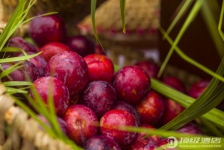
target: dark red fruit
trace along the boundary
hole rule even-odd
[[[68,136],[68,130],[66,122],[61,118],[57,116],[56,119],[57,117],[58,124],[61,130],[64,134]],[[49,122],[44,116],[40,115],[38,115],[38,118],[41,119],[42,122],[48,126],[51,127],[50,123]]]
[[[1,81],[25,81],[26,79],[25,75],[24,74],[21,69],[17,69],[15,70],[7,76],[6,76],[2,78],[1,77]],[[1,64],[2,68],[0,70],[1,73],[3,70],[9,69],[8,68],[13,66],[12,64],[8,63],[3,63]]]
[[[108,111],[110,110],[113,104],[116,99],[116,93],[114,88],[108,83],[104,81],[96,81],[89,83],[86,87],[83,93],[81,103],[87,106],[92,109],[99,118]]]
[[[89,82],[96,81],[100,80],[110,82],[112,79],[114,75],[114,67],[113,63],[110,58],[106,57],[105,55],[95,54],[92,54],[85,56],[84,59],[86,62],[88,67],[89,75]]]
[[[103,49],[100,45],[95,45],[95,54],[97,54],[106,55],[105,51]]]
[[[132,145],[130,147],[123,149],[126,150],[143,150],[143,149],[146,144],[145,142],[141,141],[137,140],[139,141],[137,141]]]
[[[42,52],[41,55],[47,62],[51,59],[50,58],[57,54],[61,52],[67,51],[71,51],[70,50],[67,45],[63,44],[64,43],[55,42],[52,42],[48,43],[41,47],[40,50]]]
[[[9,39],[8,46],[11,47],[15,47],[20,48],[20,49],[25,51],[26,52],[31,52],[36,53],[37,51],[36,47],[33,45],[25,41],[23,38],[19,37],[13,37]],[[15,52],[11,55],[16,56],[17,56],[21,54],[23,52]]]
[[[141,123],[151,124],[152,125],[158,122],[162,116],[164,111],[164,108],[163,99],[159,94],[154,91],[150,90],[140,103],[136,106],[136,109],[139,114],[141,119]]]
[[[128,112],[123,110],[114,109],[109,111],[102,116],[100,120],[100,132],[101,134],[114,139],[119,145],[121,147],[128,147],[135,143],[135,142],[137,138],[137,133],[135,132],[129,132],[117,129],[116,128],[120,126],[131,126],[138,127],[137,122],[135,118],[132,114]]]
[[[183,93],[186,93],[186,88],[182,82],[177,78],[172,76],[169,76],[167,77],[162,80],[164,84],[165,84]]]
[[[77,53],[83,57],[85,57],[85,56],[90,54],[94,54],[95,50],[95,44],[92,40],[85,36],[81,35],[76,35],[78,36],[74,36],[68,37],[67,42],[66,42],[69,48],[73,51]]]
[[[85,61],[81,56],[74,52],[71,51],[67,52],[68,51],[57,54],[51,58],[47,65],[46,70],[46,75],[52,76],[57,78],[64,82],[65,84],[68,88],[71,95],[79,93],[82,91],[88,82],[88,70],[87,65]]]
[[[37,68],[40,74],[40,77],[43,77],[45,74],[46,67],[47,63],[45,59],[40,55],[39,55],[37,56],[36,56],[32,58],[29,59],[30,62],[34,64]],[[27,52],[28,55],[32,55],[36,53],[33,52]],[[18,56],[24,56],[24,54],[22,53]]]
[[[113,80],[113,86],[114,86],[117,93],[118,99],[124,100],[125,101],[133,105],[140,103],[140,102],[147,92],[150,87],[150,79],[146,72],[141,68],[137,66],[128,66],[121,68],[115,75],[115,76]]]
[[[157,78],[157,74],[158,74],[160,68],[155,62],[147,60],[148,61],[140,61],[135,64],[135,65],[140,67],[146,71],[146,73],[150,76],[148,77]]]
[[[144,140],[145,143],[149,143],[147,142],[153,140],[154,142],[158,142],[161,138],[159,136],[155,135],[150,136],[145,133],[138,133],[138,137],[137,140],[139,140],[143,142]],[[155,127],[148,124],[140,124],[139,127],[148,129],[152,130],[153,129],[157,129]]]
[[[206,88],[210,82],[209,80],[201,80],[193,84],[190,88],[188,93],[189,95],[190,96],[196,99],[201,95]]]
[[[48,104],[48,97],[52,96],[52,99],[54,103],[56,113],[58,116],[62,116],[65,112],[68,107],[69,97],[69,92],[67,88],[64,83],[60,80],[56,78],[47,76],[49,77],[42,77],[38,79],[34,82],[34,86],[37,93],[39,93],[39,94],[45,103]],[[34,93],[31,92],[31,95],[34,99],[36,102],[35,98]]]
[[[183,111],[184,111],[185,108],[176,102],[171,99],[165,98],[164,101],[164,112],[161,118],[158,123],[159,126],[162,126],[169,122],[177,116]]]
[[[190,122],[186,124],[177,130],[177,132],[179,132],[189,134],[202,134],[202,133],[201,129],[194,123]]]
[[[98,130],[97,121],[98,123],[97,117],[93,111],[89,108],[86,106],[78,104],[73,105],[69,106],[63,118],[67,124],[69,133],[69,137],[77,144],[79,145],[83,145],[88,139],[96,135],[97,135]]]
[[[83,148],[86,150],[120,150],[120,148],[116,141],[113,139],[103,135],[96,135],[98,136],[94,136],[87,140],[84,144]]]
[[[120,101],[115,101],[114,105],[113,105],[112,109],[117,109],[124,110],[134,115],[138,123],[138,125],[139,125],[141,121],[140,122],[140,117],[137,111],[134,106],[133,106],[130,104],[126,102],[122,101],[118,100]]]
[[[64,20],[57,14],[51,14],[53,15],[41,16],[37,17],[30,21],[30,23],[28,31],[30,36],[38,45],[42,46],[50,42],[65,42],[66,38],[66,28]]]
[[[23,63],[23,67],[21,69],[23,72],[25,76],[26,80],[30,81],[34,81],[39,78],[41,77],[39,70],[32,62],[28,61],[24,61]]]

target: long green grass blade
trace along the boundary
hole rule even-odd
[[[179,47],[177,46],[176,45],[175,50],[180,57],[189,63],[200,69],[213,77],[217,78],[218,79],[223,82],[224,82],[224,78],[218,74],[217,74],[213,71],[202,65],[196,61],[189,57],[181,51]],[[163,28],[161,26],[159,29],[164,36],[171,45],[173,44],[173,40],[168,36],[170,35],[165,34],[165,32]]]
[[[219,22],[218,26],[218,30],[220,35],[223,40],[224,40],[224,34],[222,30],[223,22],[224,6],[224,0],[223,0],[221,9]]]
[[[24,81],[20,82],[22,81],[7,81],[2,83],[6,86],[30,86],[33,84],[30,82]]]
[[[21,21],[20,18],[21,20],[21,16],[24,10],[26,4],[26,0],[21,0],[16,8],[13,13],[10,19],[7,23],[0,37],[0,52],[1,50],[9,38],[13,33],[11,32],[16,25],[17,24]]]
[[[27,106],[15,97],[13,97],[17,105],[24,109],[28,114],[40,124],[47,133],[49,133],[49,135],[55,138],[56,138],[56,136],[52,131],[50,128],[51,127],[49,127],[39,119],[35,113]]]
[[[181,8],[176,16],[169,27],[168,28],[166,32],[168,34],[169,34],[177,23],[179,20],[180,22],[181,17],[183,17],[183,16],[186,12],[193,2],[194,1],[189,0],[191,1],[187,0],[182,0],[181,7]]]
[[[39,55],[41,52],[34,54],[25,56],[21,56],[8,58],[4,58],[0,59],[0,63],[17,62],[16,61],[30,60],[29,59]]]
[[[96,8],[97,0],[91,0],[91,12],[92,26],[94,32],[95,38],[98,44],[102,47],[103,47],[100,41],[96,30],[95,21],[95,14]]]
[[[18,65],[21,65],[22,62],[19,62],[15,64],[8,68],[4,70],[3,69],[0,63],[1,70],[0,77],[1,78],[2,78],[6,76],[11,80],[11,77],[8,75],[16,70],[21,68],[22,67]]]
[[[194,5],[186,20],[180,30],[180,31],[177,36],[175,40],[172,44],[170,49],[167,55],[166,56],[166,57],[161,66],[159,71],[158,76],[159,77],[161,76],[163,72],[165,67],[174,51],[181,38],[187,29],[188,27],[196,16],[201,8],[203,3],[203,0],[197,0]],[[167,33],[164,33],[164,37],[168,36],[167,35]]]
[[[218,53],[221,59],[224,55],[224,43],[222,39],[220,37],[219,33],[217,29],[218,23],[215,19],[215,17],[213,11],[214,10],[211,10],[208,0],[205,0],[203,5],[202,8],[202,15],[205,21],[205,23],[211,36],[216,48]],[[217,1],[213,1],[213,3],[217,3]],[[217,7],[216,9],[218,9]]]
[[[160,81],[159,81],[155,79],[151,78],[151,88],[161,94],[175,101],[184,107],[187,108],[193,104],[196,100],[193,98],[178,91],[170,87],[169,87]],[[204,118],[211,121],[212,122],[222,127],[224,126],[224,112],[221,111],[215,108],[214,108],[202,116]]]
[[[224,94],[222,94],[222,92],[224,89],[224,83],[220,83],[218,87],[217,88],[213,88],[219,83],[218,79],[214,78],[213,79],[210,83],[206,89],[199,97],[195,102],[186,109],[178,116],[175,118],[170,122],[161,128],[163,129],[178,128],[182,125],[200,116],[209,111],[216,106],[223,100],[224,96]],[[217,72],[223,74],[224,72],[224,63],[222,62]],[[224,123],[220,124],[224,127]],[[216,121],[218,120],[213,120],[213,122]],[[186,115],[187,113],[187,117]]]
[[[120,0],[120,8],[121,14],[122,24],[123,32],[125,33],[126,32],[125,19],[125,6],[126,0]]]

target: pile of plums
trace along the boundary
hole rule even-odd
[[[153,78],[160,80],[167,85],[193,97],[198,98],[210,81],[204,80],[194,84],[188,92],[180,80],[173,76],[159,79],[156,76],[159,70],[159,66],[155,63],[151,61],[143,61],[127,66],[123,67],[117,72],[114,71],[114,66],[112,61],[104,52],[102,48],[89,38],[83,35],[74,35],[68,36],[65,23],[59,14],[44,16],[40,16],[32,20],[30,23],[28,32],[35,44],[31,44],[21,37],[12,37],[8,42],[6,46],[17,47],[23,50],[29,55],[41,52],[41,54],[35,57],[23,62],[23,67],[16,70],[9,75],[1,79],[3,81],[24,81],[28,80],[33,82],[36,91],[41,96],[47,107],[49,94],[53,99],[58,121],[64,133],[77,144],[87,150],[106,150],[110,149],[117,150],[123,149],[128,150],[140,149],[151,150],[167,143],[167,139],[157,136],[148,136],[144,133],[130,132],[117,129],[122,126],[126,126],[141,127],[151,129],[159,128],[169,122],[183,111],[185,108],[174,101],[161,95],[150,88],[150,79]],[[176,131],[188,134],[203,134],[203,130],[193,121],[188,123]],[[9,53],[10,57],[15,57],[25,55],[21,52]],[[12,63],[3,63],[2,67],[3,71],[13,65]],[[36,103],[36,96],[31,90],[29,94]],[[44,117],[40,114],[38,114],[44,121]]]

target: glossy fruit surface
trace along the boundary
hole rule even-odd
[[[68,51],[57,54],[51,58],[47,65],[46,70],[46,76],[52,76],[57,78],[64,82],[67,87],[68,87],[70,94],[71,95],[80,93],[88,83],[88,70],[87,65],[85,61],[81,56],[74,52],[71,51],[67,52]]]
[[[39,70],[32,62],[28,61],[24,61],[22,64],[22,68],[21,69],[24,74],[27,81],[31,81],[33,82],[37,79],[41,77]]]
[[[116,141],[113,139],[103,135],[96,135],[98,136],[94,136],[87,140],[84,144],[83,148],[86,150],[120,150],[120,148]]]
[[[183,111],[185,110],[185,108],[176,102],[171,99],[165,98],[164,101],[164,112],[158,123],[159,127],[160,126],[164,125],[169,122],[177,116]]]
[[[140,67],[146,71],[146,73],[150,76],[148,77],[157,78],[157,75],[159,71],[160,67],[155,63],[152,61],[149,60],[145,61],[140,61],[135,64],[135,65]]]
[[[104,81],[93,81],[87,85],[83,93],[81,103],[87,106],[92,109],[99,118],[108,111],[110,110],[116,99],[116,93],[114,88],[108,83]]]
[[[17,69],[15,70],[8,75],[9,76],[4,76],[2,79],[1,77],[1,81],[25,81],[26,79],[25,75],[24,74],[21,69]],[[3,63],[1,64],[2,68],[0,70],[1,70],[0,72],[1,72],[13,66],[13,64],[9,63]]]
[[[45,76],[45,72],[47,63],[45,59],[40,55],[39,55],[37,56],[36,56],[32,58],[29,59],[30,62],[34,64],[37,68],[40,75],[40,77],[41,77]],[[27,52],[27,56],[28,55],[36,54],[34,52]],[[24,54],[20,54],[19,56],[24,56]]]
[[[186,124],[177,130],[179,132],[189,134],[202,134],[202,133],[201,129],[194,123],[190,122]]]
[[[56,114],[59,116],[63,116],[68,107],[69,99],[69,92],[67,88],[64,83],[60,80],[56,78],[48,76],[46,77],[42,77],[38,79],[34,82],[34,86],[36,91],[40,95],[44,102],[48,105],[48,97],[52,96],[52,99],[54,103]],[[35,98],[34,93],[31,93],[31,94],[35,101]]]
[[[162,80],[163,83],[179,91],[183,93],[186,93],[186,88],[182,82],[177,78],[173,76],[169,76],[165,78]]]
[[[117,93],[118,99],[119,99],[123,100],[133,105],[140,103],[140,102],[147,92],[150,87],[151,83],[150,79],[146,72],[141,68],[137,66],[126,66],[122,68],[116,73],[112,83]]]
[[[33,45],[27,42],[21,37],[15,36],[17,37],[13,37],[9,39],[8,46],[11,47],[15,47],[19,48],[24,51],[27,52],[31,52],[36,53],[37,51],[36,47]],[[13,56],[17,56],[21,54],[23,52],[13,52],[12,54]]]
[[[124,110],[134,115],[138,123],[138,125],[139,125],[141,121],[140,122],[140,118],[139,114],[135,108],[135,107],[128,103],[124,101],[119,100],[115,101],[115,102],[112,108],[113,109],[117,109]]]
[[[71,51],[70,50],[67,45],[64,44],[59,42],[51,42],[49,43],[48,43],[41,47],[40,50],[42,52],[41,55],[47,62],[51,59],[50,58],[57,54],[61,52],[67,51]]]
[[[91,54],[86,56],[85,55],[84,59],[86,62],[88,67],[89,77],[89,81],[96,81],[100,80],[104,81],[111,82],[112,79],[114,75],[114,70],[113,61],[112,63],[111,59],[104,55],[98,54]]]
[[[69,137],[77,144],[81,146],[82,145],[90,138],[96,135],[97,135],[98,129],[97,123],[98,121],[97,117],[93,111],[89,108],[86,106],[78,104],[73,105],[69,106],[64,115],[63,118],[67,124],[69,133]]]
[[[66,42],[69,48],[73,51],[77,53],[83,57],[84,57],[90,54],[94,54],[95,50],[95,43],[90,39],[86,36],[80,35],[75,35],[77,36],[72,36],[68,37],[67,42]]]
[[[61,16],[57,14],[51,14],[53,15],[41,16],[40,16],[31,20],[30,23],[29,27],[28,32],[30,36],[38,45],[42,46],[50,42],[65,42],[67,33],[65,23]]]
[[[141,119],[141,123],[144,123],[152,125],[158,122],[162,116],[164,112],[164,106],[163,99],[159,94],[154,91],[150,90],[140,103],[136,106],[136,109],[139,114]]]
[[[196,99],[202,94],[210,82],[209,80],[201,80],[193,84],[190,88],[188,93],[189,95],[190,96]]]
[[[135,143],[135,142],[137,138],[137,133],[133,132],[121,131],[123,130],[116,129],[116,127],[121,126],[131,126],[138,127],[137,122],[135,118],[132,114],[128,112],[123,110],[114,109],[109,111],[102,116],[100,120],[100,132],[101,134],[114,139],[121,147],[127,147]]]

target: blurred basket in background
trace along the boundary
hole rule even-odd
[[[159,40],[158,28],[160,23],[160,6],[161,0],[130,0],[126,1],[125,10],[125,17],[126,33],[123,33],[121,16],[120,9],[119,0],[108,0],[101,4],[96,10],[95,15],[95,19],[96,29],[101,42],[107,54],[112,60],[116,64],[120,66],[124,66],[133,64],[138,61],[147,60],[152,60],[159,64],[161,63],[160,59]],[[178,78],[188,87],[200,79],[199,77],[179,68],[169,65],[167,65],[164,71],[163,76],[174,76]],[[91,16],[90,14],[84,18],[78,25],[81,33],[85,35],[90,36],[94,39],[94,33],[92,27],[91,21]]]

